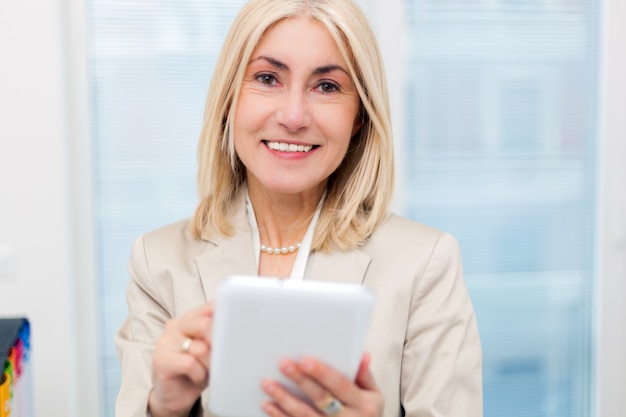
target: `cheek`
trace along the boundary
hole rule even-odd
[[[339,166],[344,159],[348,150],[352,136],[353,124],[349,122],[350,114],[345,114],[344,117],[339,117],[339,114],[335,113],[334,116],[326,125],[329,130],[327,130],[327,136],[333,138],[332,143],[332,147],[334,148],[333,163],[335,169]]]
[[[246,150],[251,148],[254,142],[254,138],[256,137],[254,124],[250,114],[244,111],[235,115],[235,120],[233,128],[233,141],[234,149],[237,155],[241,156],[246,153]]]
[[[247,109],[247,100],[240,98],[238,102],[237,107],[234,114],[234,130],[236,134],[241,132],[245,127],[250,117],[250,113]]]
[[[263,104],[256,100],[254,95],[242,92],[238,100],[235,115],[235,121],[234,125],[235,131],[245,132],[259,126],[265,118],[265,113],[268,106]]]
[[[332,127],[334,135],[337,141],[342,142],[341,147],[347,148],[351,138],[357,132],[360,127],[359,122],[356,120],[357,114],[356,110],[352,109],[343,109],[343,111],[336,111],[329,114],[328,122],[327,126]]]
[[[246,151],[250,146],[251,142],[250,138],[252,134],[252,130],[250,126],[250,117],[246,110],[242,111],[241,107],[238,107],[235,117],[233,128],[233,133],[232,137],[234,150],[237,155],[242,159],[246,159]]]

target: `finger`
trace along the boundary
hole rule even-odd
[[[190,355],[194,357],[208,370],[210,364],[210,360],[211,346],[205,339],[201,339],[185,338],[181,343],[179,348],[180,352]]]
[[[281,362],[280,367],[281,371],[299,386],[302,391],[315,406],[320,411],[326,413],[329,406],[329,402],[334,401],[334,396],[312,378],[302,372],[294,362],[289,360],[285,360]]]
[[[264,402],[261,406],[262,410],[268,415],[271,417],[287,417],[287,413],[286,415],[275,403],[269,402]]]
[[[279,384],[277,382],[270,380],[263,380],[261,385],[263,390],[267,394],[274,400],[276,406],[278,406],[285,414],[295,416],[316,416],[320,414],[308,404],[303,401],[292,394]]]
[[[189,354],[183,353],[177,353],[169,351],[155,351],[153,358],[153,369],[156,377],[164,381],[170,380],[173,377],[185,377],[198,387],[204,387],[208,382],[208,368],[200,361],[195,357]]]
[[[284,360],[279,364],[279,368],[283,374],[290,378],[315,405],[317,408],[321,409],[331,396],[329,392],[315,380],[310,377],[301,370],[297,363],[291,360]]]
[[[378,387],[371,373],[370,369],[371,355],[366,351],[363,355],[357,374],[355,381],[357,385],[364,389],[369,390],[378,390]]]
[[[166,348],[173,351],[189,351],[192,346],[184,346],[188,338],[194,341],[203,342],[209,346],[211,342],[210,335],[212,327],[212,316],[208,314],[203,314],[199,311],[193,311],[178,318],[172,319],[167,322],[163,333],[157,344],[157,348]],[[196,353],[201,356],[207,349],[205,348]],[[204,313],[210,313],[210,309],[203,307]],[[201,343],[200,347],[204,346]]]
[[[181,319],[176,319],[178,322],[167,323],[165,331],[157,342],[157,348],[166,349],[175,352],[180,352],[187,353],[192,352],[200,356],[204,354],[211,345],[211,339],[205,334],[210,332],[212,325],[211,323],[197,323],[199,319],[195,319],[196,324],[190,323],[183,324]],[[195,327],[206,327],[206,330],[197,332],[189,330]]]
[[[178,331],[188,337],[204,339],[210,342],[210,336],[213,319],[213,308],[211,304],[191,311],[180,317],[169,322],[170,326]]]
[[[359,389],[354,382],[338,371],[311,357],[305,357],[299,362],[299,366],[305,374],[312,378],[330,393],[344,404],[359,405],[361,398]],[[327,401],[328,397],[323,400]]]
[[[201,387],[205,387],[208,383],[208,375],[209,369],[202,360],[192,355],[188,354],[182,354],[180,359],[181,363],[181,369],[184,375],[186,375],[196,386]]]

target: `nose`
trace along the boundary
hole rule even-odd
[[[309,126],[311,122],[311,114],[308,99],[306,92],[300,89],[293,88],[286,92],[281,99],[281,102],[276,113],[276,118],[277,122],[286,128],[289,132],[296,132]]]

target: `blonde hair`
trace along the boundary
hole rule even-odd
[[[253,51],[264,33],[273,25],[286,18],[303,17],[315,20],[324,26],[336,42],[357,89],[361,104],[359,114],[361,127],[351,140],[345,158],[329,179],[326,196],[315,230],[312,249],[326,251],[333,249],[346,250],[359,246],[370,236],[386,215],[392,196],[394,177],[393,145],[387,89],[382,60],[375,37],[367,20],[358,6],[352,0],[251,0],[243,8],[235,19],[227,35],[212,78],[207,99],[203,124],[198,146],[198,189],[200,200],[193,217],[191,227],[194,238],[207,237],[214,233],[228,236],[233,233],[230,215],[233,205],[245,183],[245,168],[235,153],[233,136],[235,111],[244,73]]]

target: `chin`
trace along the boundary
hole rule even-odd
[[[270,192],[284,194],[297,194],[305,192],[308,192],[320,189],[323,185],[321,183],[315,184],[309,182],[295,181],[272,181],[264,184],[264,188]]]

